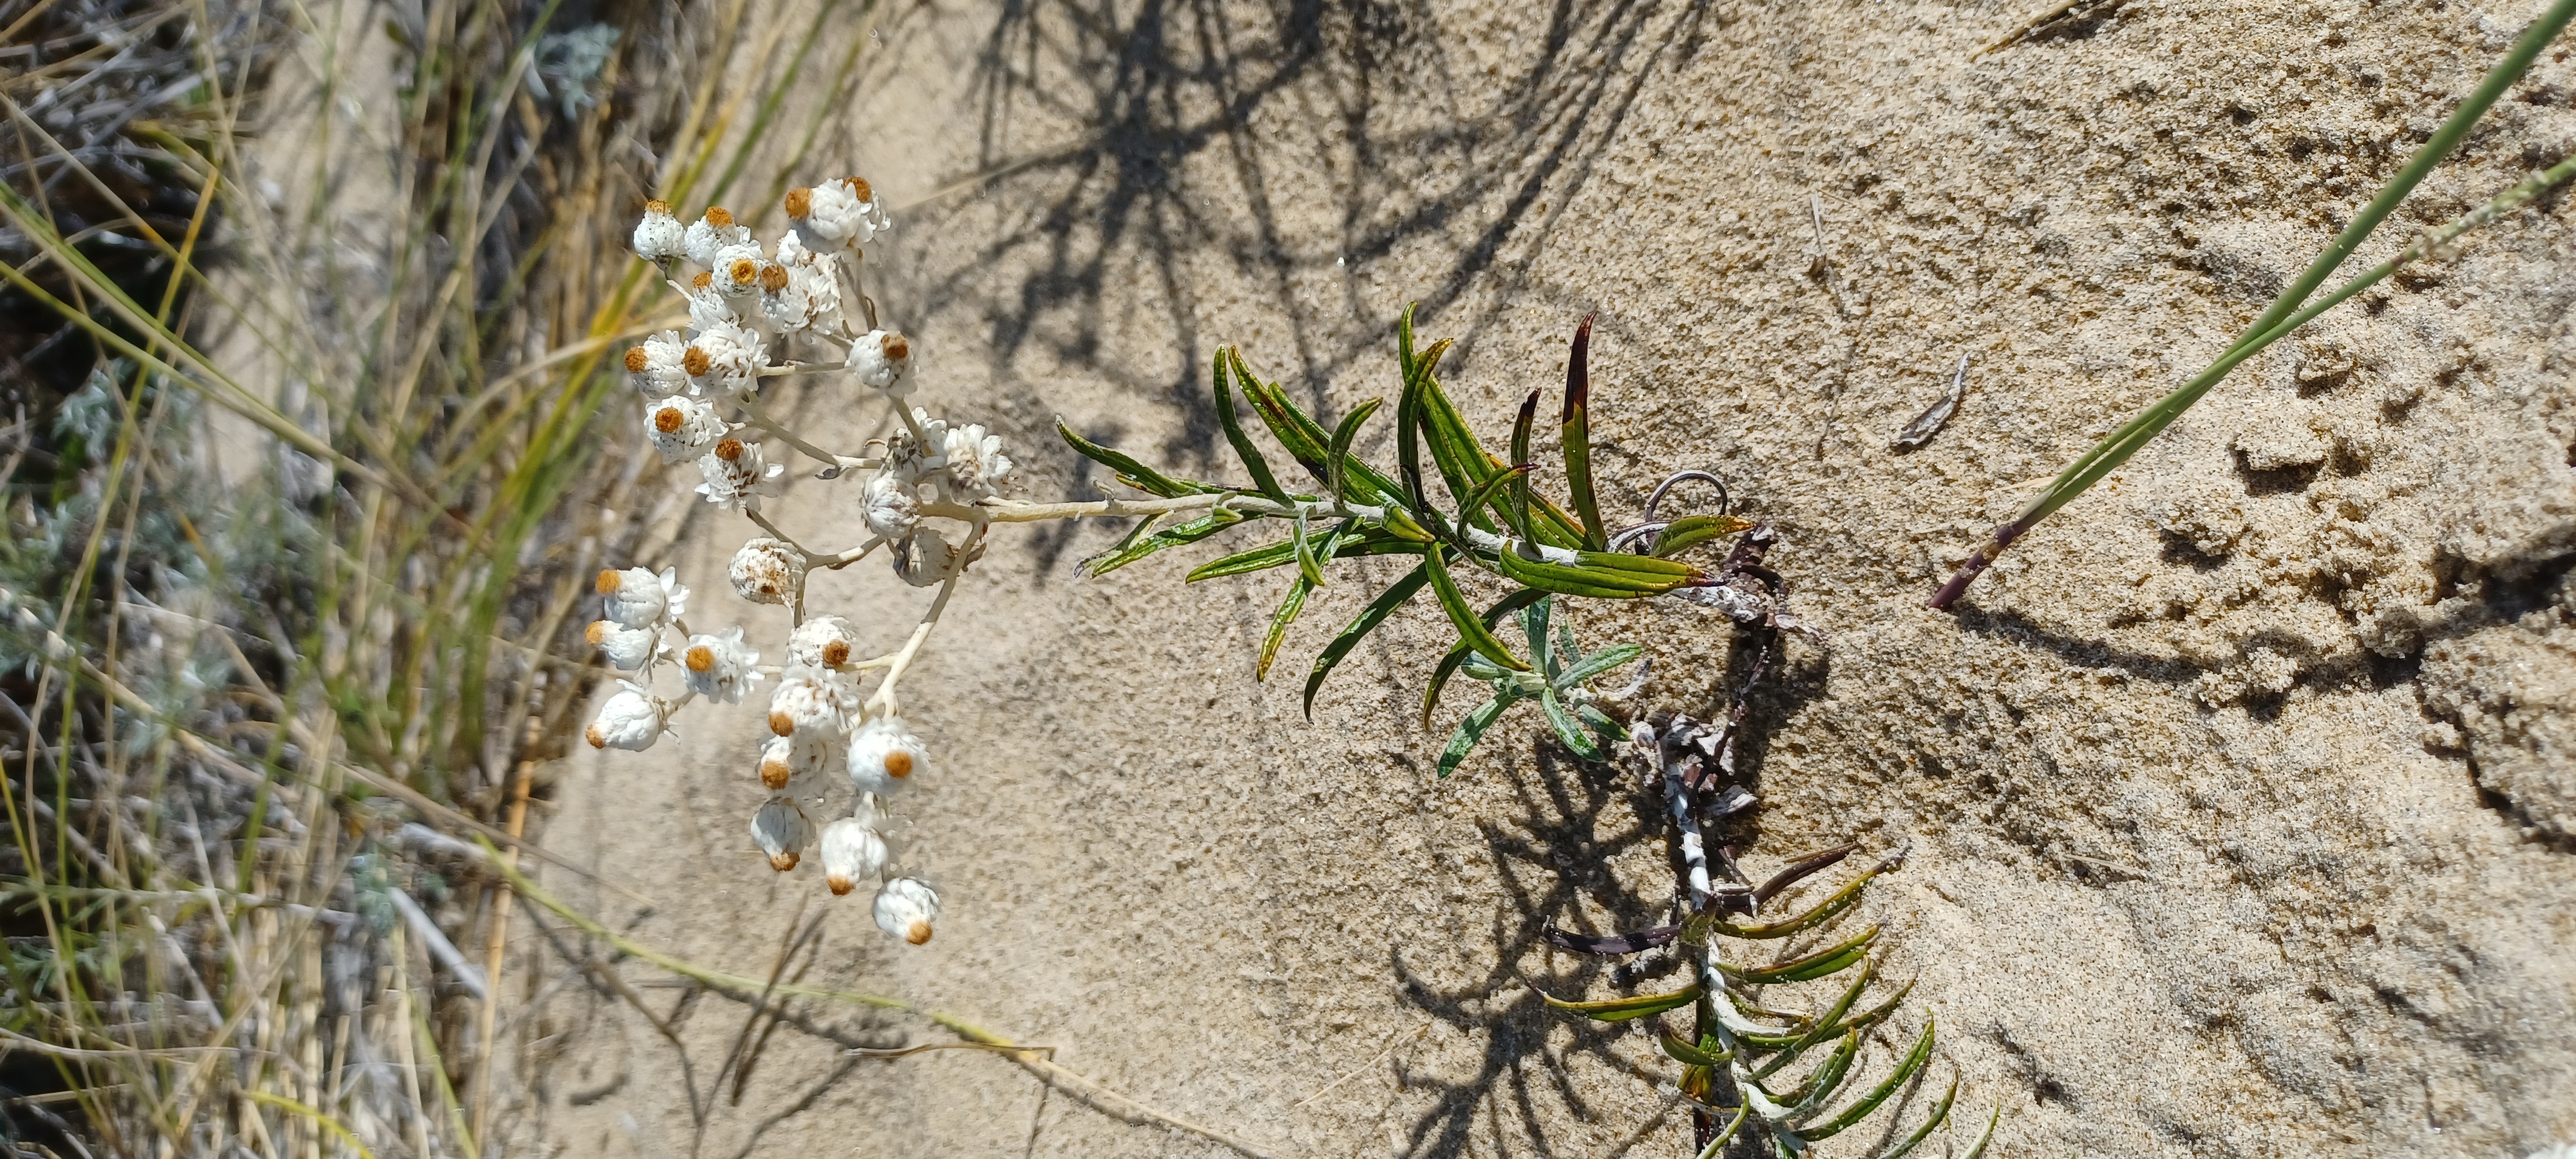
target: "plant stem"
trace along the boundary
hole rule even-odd
[[[2222,380],[2237,365],[2310,320],[2443,243],[2518,207],[2576,173],[2570,160],[2529,177],[2478,208],[2431,233],[2313,305],[2299,305],[2379,225],[2519,77],[2535,57],[2576,15],[2576,0],[2557,0],[2397,175],[2310,266],[2220,358],[2182,386],[2125,423],[2065,469],[1961,564],[1927,604],[1934,610],[1947,610],[1987,567],[2026,532],[2117,468]]]

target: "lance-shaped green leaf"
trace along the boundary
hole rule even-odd
[[[1419,356],[1408,356],[1403,387],[1397,406],[1397,444],[1399,472],[1413,511],[1426,518],[1432,514],[1423,478],[1421,463],[1426,384],[1429,380],[1428,366],[1435,365],[1450,344],[1444,339]],[[1410,312],[1408,308],[1403,332],[1406,350],[1410,350]],[[1465,486],[1452,483],[1452,495],[1462,494]]]
[[[1717,931],[1733,938],[1761,940],[1787,937],[1822,924],[1857,903],[1868,883],[1888,866],[1881,865],[1864,872],[1822,903],[1803,914],[1777,922],[1752,926],[1741,926],[1720,920],[1713,925]]]
[[[1496,497],[1497,493],[1517,480],[1525,479],[1531,468],[1524,463],[1511,466],[1489,476],[1469,493],[1458,514],[1453,543],[1463,551],[1469,546],[1465,540],[1465,531]]]
[[[1689,1005],[1696,1001],[1702,992],[1700,986],[1695,983],[1681,990],[1665,994],[1635,996],[1588,1002],[1568,1002],[1539,990],[1541,997],[1552,1007],[1584,1015],[1595,1020],[1612,1022],[1632,1020]]]
[[[1880,931],[1874,924],[1847,941],[1789,962],[1766,968],[1744,969],[1720,966],[1731,977],[1746,984],[1757,985],[1806,981],[1828,976],[1863,960],[1868,948]]]
[[[1828,1058],[1784,1100],[1787,1104],[1787,1119],[1793,1122],[1815,1114],[1833,1097],[1849,1074],[1859,1050],[1860,1036],[1856,1033],[1846,1033]]]
[[[1733,1059],[1732,1052],[1721,1049],[1712,1053],[1690,1044],[1667,1031],[1658,1035],[1659,1044],[1665,1054],[1676,1061],[1689,1065],[1707,1067],[1723,1066]]]
[[[1350,449],[1359,431],[1380,407],[1383,401],[1372,397],[1354,408],[1334,430],[1328,452],[1328,489],[1338,503],[1348,501],[1346,492]]]
[[[1935,1026],[1928,1015],[1926,1023],[1915,1044],[1898,1066],[1883,1082],[1829,1120],[1799,1132],[1802,1137],[1812,1141],[1827,1138],[1858,1124],[1913,1078],[1929,1062],[1935,1039]]]
[[[1875,977],[1875,962],[1865,962],[1862,971],[1828,1011],[1818,1021],[1817,1025],[1789,1049],[1792,1055],[1816,1043],[1830,1038],[1836,1031],[1836,1025],[1848,1012]]]
[[[1179,524],[1126,546],[1085,560],[1084,566],[1090,575],[1096,578],[1165,548],[1198,541],[1243,521],[1245,517],[1228,509],[1219,508],[1198,519]]]
[[[1955,1078],[1935,1107],[1929,1119],[1914,1133],[1886,1150],[1879,1153],[1876,1159],[1898,1159],[1912,1152],[1946,1121],[1953,1105],[1958,1084]]]
[[[1172,479],[1123,453],[1089,441],[1076,433],[1058,416],[1056,423],[1060,437],[1079,454],[1112,470],[1120,482],[1136,489],[1167,498],[1183,495],[1216,493],[1223,488],[1193,481]]]
[[[1310,532],[1308,512],[1301,506],[1294,520],[1292,542],[1301,576],[1310,586],[1318,588],[1325,586],[1325,576]],[[1329,554],[1329,547],[1324,550]]]
[[[1537,390],[1531,390],[1520,408],[1511,439],[1509,460],[1516,464],[1530,464],[1530,443],[1535,414],[1540,395]],[[1509,505],[1510,525],[1515,534],[1525,539],[1537,539],[1531,528],[1531,492],[1527,471],[1513,481]]]
[[[1586,546],[1596,551],[1606,550],[1607,534],[1600,516],[1591,469],[1588,429],[1588,348],[1593,319],[1590,315],[1581,323],[1571,345],[1561,419],[1561,436],[1568,485]]]
[[[1299,614],[1316,585],[1309,577],[1301,574],[1294,579],[1287,594],[1272,616],[1256,665],[1256,681],[1264,680],[1287,630]]]
[[[1856,1029],[1864,1031],[1888,1018],[1900,1006],[1915,984],[1915,980],[1909,980],[1891,997],[1876,1007],[1825,1027],[1827,1035]]]
[[[1725,515],[1697,515],[1672,520],[1660,533],[1648,553],[1658,557],[1667,557],[1707,540],[1741,532],[1753,526],[1752,521]]]
[[[1436,777],[1445,778],[1453,772],[1516,697],[1506,691],[1490,698],[1468,714],[1453,733],[1437,762]]]
[[[1389,586],[1328,644],[1319,656],[1306,684],[1303,697],[1303,712],[1310,719],[1314,698],[1324,679],[1357,645],[1363,638],[1421,590],[1428,581],[1429,567],[1427,563],[1415,568]],[[1427,550],[1427,558],[1435,560],[1443,549],[1435,545]]]
[[[1271,433],[1318,481],[1330,482],[1329,433],[1305,411],[1290,401],[1281,386],[1259,380],[1237,352],[1230,357],[1237,384]],[[1345,457],[1345,488],[1366,503],[1402,494],[1395,482],[1356,457]]]
[[[1661,594],[1701,581],[1705,574],[1685,563],[1623,553],[1579,552],[1576,563],[1532,558],[1511,546],[1494,554],[1493,571],[1529,587],[1565,594],[1608,599],[1633,599]]]
[[[1215,354],[1212,367],[1212,385],[1219,421],[1226,438],[1252,478],[1255,488],[1273,501],[1285,505],[1292,502],[1276,480],[1266,460],[1240,423],[1228,372],[1232,348],[1222,348]]]
[[[1422,702],[1422,727],[1428,732],[1441,690],[1445,684],[1473,653],[1469,647],[1463,643],[1453,647],[1441,660],[1426,688]],[[1546,597],[1545,592],[1524,588],[1507,595],[1484,613],[1481,619],[1489,627],[1498,624],[1503,617]]]
[[[1738,1108],[1732,1120],[1712,1138],[1709,1144],[1697,1155],[1696,1159],[1717,1159],[1746,1122],[1751,1111],[1750,1101]]]
[[[1981,1159],[1991,1142],[1999,1122],[2001,1108],[1999,1103],[1990,1115],[1989,1123],[1969,1150],[1962,1155],[1960,1159]]]
[[[1580,685],[1595,676],[1635,660],[1642,652],[1642,646],[1632,643],[1616,645],[1586,655],[1556,678],[1555,682],[1559,688],[1572,688]]]
[[[1586,731],[1566,709],[1553,688],[1541,691],[1540,698],[1545,715],[1559,738],[1576,757],[1588,761],[1601,760],[1600,750]]]
[[[1193,569],[1186,577],[1189,582],[1251,573],[1296,563],[1294,540],[1281,540],[1212,560]],[[1327,558],[1351,558],[1382,555],[1419,554],[1424,549],[1420,543],[1385,533],[1380,529],[1368,528],[1344,537]]]
[[[1500,666],[1517,671],[1529,671],[1529,666],[1513,654],[1490,630],[1468,604],[1455,582],[1441,552],[1436,549],[1426,553],[1425,560],[1432,587],[1443,609],[1459,632],[1463,642],[1474,651]]]

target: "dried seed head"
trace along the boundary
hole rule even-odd
[[[686,416],[678,406],[666,406],[657,411],[654,416],[654,425],[656,430],[667,435],[676,433],[684,423]]]
[[[692,286],[696,289],[706,289],[712,287],[712,273],[707,271],[700,271],[692,278]]]
[[[648,200],[645,206],[645,214],[650,215],[661,215],[668,216],[672,214],[672,209],[668,202],[660,200]]]
[[[868,182],[861,178],[854,176],[842,179],[860,202],[869,202],[874,200],[871,187]]]
[[[885,357],[889,360],[901,360],[907,358],[909,353],[908,341],[901,334],[888,334],[881,343]]]
[[[777,294],[787,287],[789,280],[788,272],[783,265],[771,264],[762,268],[759,273],[760,286],[766,293]]]
[[[744,445],[739,439],[728,437],[717,444],[714,450],[714,455],[727,462],[737,462],[745,450]]]
[[[598,575],[595,582],[595,593],[602,595],[609,595],[618,592],[622,582],[620,572],[613,569],[604,569]]]
[[[786,872],[792,870],[798,863],[801,855],[795,851],[784,851],[769,857],[769,862],[773,869],[780,872]]]
[[[721,207],[710,206],[705,210],[704,217],[708,223],[717,228],[726,228],[735,225],[733,216],[726,210]]]
[[[748,258],[737,258],[732,262],[728,272],[733,284],[737,286],[749,286],[760,280],[760,263]]]
[[[696,645],[687,650],[683,661],[691,672],[706,673],[714,666],[714,656],[712,650],[705,645]]]
[[[887,753],[883,763],[888,776],[899,779],[906,778],[911,775],[914,769],[914,759],[910,752],[897,749]]]
[[[588,625],[585,634],[585,638],[588,643],[595,646],[600,645],[604,642],[607,632],[615,626],[610,621],[604,620],[598,620]]]
[[[910,924],[904,937],[908,943],[916,946],[926,944],[933,936],[932,924],[925,920],[916,920]]]
[[[826,643],[821,650],[821,658],[827,666],[837,667],[849,661],[850,646],[843,640],[835,639]]]
[[[793,715],[783,711],[773,710],[769,716],[769,724],[774,734],[782,737],[791,736],[795,730]]]
[[[712,366],[712,359],[701,347],[691,346],[684,351],[682,362],[684,372],[693,377],[702,377],[708,373]]]
[[[647,370],[649,363],[647,352],[643,347],[637,346],[629,350],[624,357],[625,366],[632,373],[642,374]]]
[[[810,216],[812,203],[813,190],[809,187],[800,187],[787,192],[784,199],[784,208],[788,217],[801,220]]]

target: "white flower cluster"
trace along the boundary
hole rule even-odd
[[[917,945],[929,940],[941,901],[931,884],[901,862],[887,801],[931,772],[930,750],[899,714],[895,690],[965,570],[980,557],[990,515],[1015,472],[999,437],[978,424],[951,423],[912,406],[915,345],[901,333],[880,328],[859,280],[863,249],[891,227],[868,182],[847,178],[788,193],[783,206],[792,225],[769,247],[721,207],[683,224],[662,201],[649,202],[631,237],[638,256],[657,265],[690,311],[690,329],[655,334],[625,353],[625,364],[646,400],[644,438],[666,465],[696,464],[698,493],[722,509],[741,511],[762,529],[731,558],[728,586],[746,602],[786,607],[791,621],[779,666],[765,668],[740,627],[693,635],[681,618],[689,595],[672,571],[605,571],[597,584],[605,615],[587,633],[613,667],[637,674],[605,702],[585,735],[594,747],[643,750],[663,736],[675,711],[698,697],[736,705],[774,676],[757,770],[768,797],[750,820],[751,837],[775,870],[789,871],[817,851],[829,889],[838,896],[878,878],[873,915],[881,930]],[[870,658],[860,653],[864,620],[805,612],[808,574],[857,562],[881,547],[899,578],[941,592],[898,650]],[[782,425],[761,405],[764,385],[790,375],[820,375],[834,405],[884,399],[892,432],[857,455],[831,454]],[[818,480],[855,479],[855,518],[836,521],[865,528],[867,541],[838,553],[807,549],[767,519],[761,501],[782,496],[785,465],[771,458],[792,453],[819,460]],[[652,673],[667,661],[679,670],[676,699],[652,691]],[[845,813],[832,817],[835,771],[850,785]],[[924,523],[937,518],[959,525],[950,533]],[[699,269],[682,281],[683,261]]]

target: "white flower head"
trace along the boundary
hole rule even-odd
[[[746,395],[757,389],[759,372],[768,362],[759,334],[727,320],[702,327],[683,356],[683,368],[692,378],[692,390],[731,396]]]
[[[897,432],[886,440],[885,470],[908,480],[918,481],[930,472],[944,469],[946,465],[945,450],[948,425],[944,420],[930,417],[925,410],[915,407],[912,411],[914,422],[924,434],[917,440],[908,429]]]
[[[782,541],[764,536],[750,539],[733,556],[728,569],[728,577],[734,591],[743,598],[755,603],[785,604],[798,589],[805,572],[803,555]]]
[[[704,453],[709,446],[729,433],[729,426],[709,403],[683,395],[673,395],[656,403],[648,413],[647,437],[667,465],[682,462]]]
[[[605,617],[626,628],[656,628],[683,615],[689,590],[677,581],[675,568],[666,568],[658,575],[642,567],[603,571],[597,577],[594,590],[603,597],[603,610]]]
[[[936,528],[919,528],[895,544],[890,559],[895,574],[911,586],[926,587],[943,582],[961,573],[964,568],[983,555],[980,543],[971,551],[949,543]]]
[[[599,647],[614,668],[629,671],[642,667],[658,654],[662,634],[659,627],[627,628],[612,620],[604,619],[589,624],[584,636],[590,644]]]
[[[785,670],[770,703],[769,724],[774,735],[819,740],[838,736],[848,731],[848,720],[856,715],[860,704],[856,685],[840,673],[793,664]]]
[[[874,876],[883,869],[888,859],[889,849],[883,836],[857,816],[836,820],[823,828],[819,841],[819,849],[826,875],[827,885],[835,896],[851,893],[859,880]]]
[[[622,691],[607,700],[585,732],[585,739],[595,748],[617,748],[632,751],[647,750],[667,729],[667,722],[672,706],[637,684],[621,680]]]
[[[949,429],[945,439],[946,476],[964,498],[978,498],[997,494],[1011,479],[1013,462],[1001,452],[1002,440],[979,424],[972,424],[961,428]]]
[[[794,629],[788,640],[788,653],[795,664],[815,668],[838,668],[855,658],[856,634],[854,626],[845,618],[832,615],[810,617]]]
[[[726,297],[715,287],[712,272],[701,271],[694,276],[689,286],[684,287],[676,282],[668,283],[686,300],[692,329],[701,331],[721,324],[738,324],[746,320],[737,309],[735,301]]]
[[[683,362],[688,343],[675,331],[665,330],[646,339],[644,343],[629,349],[625,356],[625,366],[634,376],[634,382],[639,391],[652,395],[666,395],[678,392],[687,385],[688,377]]]
[[[710,266],[712,286],[725,298],[738,300],[749,298],[761,293],[760,274],[767,261],[756,241],[722,247],[714,255],[715,260]]]
[[[747,228],[735,223],[733,216],[724,208],[709,206],[700,220],[686,227],[683,244],[689,258],[699,266],[714,270],[718,253],[726,247],[748,244],[754,240]]]
[[[890,221],[866,180],[855,177],[847,177],[814,187],[791,190],[786,196],[784,206],[789,217],[797,221],[818,240],[835,247],[847,248],[868,245],[876,234],[890,229]]]
[[[675,218],[668,202],[652,200],[646,203],[644,214],[634,229],[631,240],[633,248],[638,255],[648,261],[661,261],[683,255],[686,250],[686,227]]]
[[[890,936],[898,937],[913,945],[925,944],[932,938],[934,922],[940,911],[939,897],[928,883],[916,877],[906,876],[887,881],[875,897],[872,914],[879,928]]]
[[[763,744],[760,774],[764,786],[774,791],[788,791],[799,798],[820,795],[819,777],[836,755],[833,734],[810,731],[791,736],[771,736]]]
[[[736,626],[721,635],[699,635],[691,637],[689,646],[682,655],[682,665],[687,688],[693,693],[729,704],[739,704],[750,687],[761,679],[761,674],[755,669],[760,654],[746,646],[743,627]]]
[[[873,534],[897,540],[910,532],[919,519],[919,504],[910,475],[886,469],[871,477],[864,486],[862,496],[862,515],[864,523]]]
[[[772,796],[757,812],[751,822],[752,835],[768,857],[773,869],[783,872],[793,869],[798,863],[805,848],[813,842],[814,830],[804,811],[794,799],[783,796]]]
[[[792,230],[782,244],[780,261],[762,269],[762,309],[772,322],[788,333],[801,332],[837,319],[842,305],[840,283],[828,256],[819,258],[808,253],[800,263],[788,261],[788,243],[795,239]]]
[[[897,332],[874,330],[858,338],[847,358],[847,369],[865,386],[890,396],[901,397],[913,389],[910,372],[912,352],[909,340]]]
[[[709,501],[723,509],[757,511],[761,496],[778,494],[783,466],[766,462],[759,444],[728,437],[718,442],[698,463],[705,481],[695,489]]]
[[[908,729],[899,717],[883,717],[863,723],[850,737],[846,758],[846,769],[856,790],[885,796],[911,781],[913,776],[927,772],[929,763],[926,745]]]

